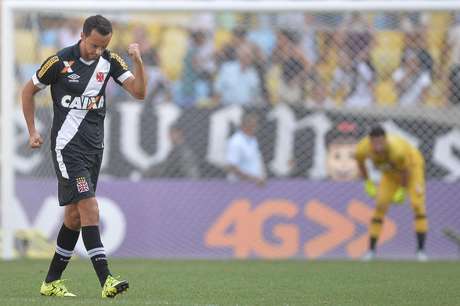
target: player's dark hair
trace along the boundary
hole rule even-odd
[[[100,34],[104,36],[108,35],[108,34],[112,33],[112,25],[110,21],[104,17],[100,15],[95,15],[87,18],[84,23],[83,28],[83,32],[85,36],[89,36],[91,34],[92,30],[95,30]]]
[[[384,129],[381,125],[375,125],[371,127],[369,134],[370,137],[376,137],[385,136],[386,134],[385,130]]]

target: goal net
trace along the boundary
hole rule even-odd
[[[458,5],[446,6],[446,1],[396,1],[332,1],[332,9],[324,1],[236,2],[162,2],[156,3],[99,1],[96,9],[90,10],[87,1],[54,2],[30,1],[30,9],[8,0],[3,5],[2,83],[2,204],[2,249],[4,258],[31,257],[36,259],[53,255],[56,234],[62,222],[63,209],[57,205],[57,183],[50,152],[50,130],[53,116],[52,99],[48,88],[36,95],[36,125],[46,142],[40,150],[28,148],[28,133],[20,105],[21,88],[29,80],[46,58],[63,48],[78,43],[84,18],[99,12],[112,21],[114,32],[109,48],[128,61],[127,46],[133,42],[139,43],[148,79],[148,92],[144,102],[136,101],[114,82],[108,84],[106,94],[105,149],[97,195],[101,213],[102,238],[109,255],[122,257],[245,258],[357,258],[367,250],[367,229],[375,203],[364,194],[353,155],[356,144],[372,124],[381,123],[389,133],[402,135],[422,152],[426,160],[427,206],[430,228],[427,245],[428,255],[440,259],[457,257],[460,238],[460,125],[460,13]],[[264,185],[227,179],[228,139],[238,130],[243,113],[255,113],[258,119],[257,140],[262,156],[267,179]],[[409,202],[402,206],[392,207],[385,220],[379,250],[384,258],[411,258],[415,250],[414,219]],[[379,173],[372,168],[372,178],[379,180]],[[84,247],[80,242],[77,252],[84,256]]]

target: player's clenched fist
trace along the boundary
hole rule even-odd
[[[38,132],[34,132],[36,133],[31,134],[29,138],[29,144],[31,148],[41,148],[39,147],[43,144],[43,140],[41,136]]]
[[[140,59],[141,57],[139,46],[139,44],[135,43],[133,43],[128,46],[128,54],[133,60]]]

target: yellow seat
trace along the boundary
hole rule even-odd
[[[378,79],[384,79],[388,77],[400,64],[400,60],[403,47],[403,40],[404,38],[402,33],[394,31],[382,31],[375,34],[375,45],[371,52],[371,58],[378,77]]]
[[[171,80],[177,80],[180,76],[182,70],[183,62],[184,57],[187,50],[188,42],[188,35],[186,31],[182,29],[177,27],[173,27],[165,30],[162,36],[161,45],[159,51],[161,61],[161,65],[164,70],[167,77]]]
[[[133,43],[134,38],[133,37],[132,32],[133,34],[133,25],[128,25],[127,27],[123,27],[120,31],[119,29],[118,38],[118,42],[117,40],[118,45],[122,50],[126,50],[131,43]]]
[[[37,38],[31,31],[23,29],[19,29],[15,31],[14,39],[15,37],[15,51],[16,61],[21,64],[32,64],[37,62],[37,55],[35,51],[37,50]]]
[[[230,31],[223,29],[218,29],[215,33],[214,37],[214,41],[215,49],[218,50],[222,48],[226,43],[230,42],[231,38],[232,38],[232,34]]]
[[[441,53],[444,47],[445,40],[451,23],[452,18],[451,13],[439,12],[431,13],[430,16],[426,34],[427,44],[429,51],[433,58],[436,63],[439,63],[440,58],[442,55]]]
[[[437,29],[441,29],[445,30],[450,26],[452,17],[451,13],[441,12],[432,12],[434,13],[430,13],[429,26],[429,28]]]
[[[447,98],[446,91],[447,93],[446,85],[442,80],[438,80],[433,83],[428,90],[428,91],[425,102],[426,105],[434,107],[441,107],[446,105],[447,103]]]
[[[378,106],[394,106],[397,102],[398,98],[394,84],[392,80],[388,78],[388,80],[378,82],[375,87],[374,89],[374,93],[376,101]]]
[[[160,24],[158,23],[152,23],[148,25],[147,29],[147,33],[149,41],[153,46],[158,46],[160,41],[162,28]]]
[[[49,57],[57,53],[58,49],[54,47],[46,46],[48,47],[41,47],[39,50],[38,55],[38,59],[40,63],[42,63]]]
[[[266,76],[266,80],[267,88],[269,95],[270,99],[274,105],[278,103],[279,97],[279,90],[281,79],[281,69],[279,65],[274,65],[267,71]]]

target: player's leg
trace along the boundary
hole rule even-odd
[[[76,296],[69,292],[62,282],[61,278],[62,274],[71,258],[80,233],[80,220],[78,211],[75,205],[72,204],[65,207],[65,213],[64,222],[58,234],[57,241],[56,250],[51,262],[45,281],[42,284],[40,291],[42,295],[51,296]]]
[[[89,198],[83,199],[78,202],[78,208],[80,212],[82,229],[82,235],[83,241],[99,280],[102,287],[110,273],[104,248],[101,239],[99,229],[99,213],[98,204],[95,197],[91,197]]]
[[[82,235],[83,241],[100,283],[103,288],[102,293],[102,297],[113,297],[126,290],[129,286],[127,281],[121,281],[112,277],[108,266],[108,261],[102,241],[99,229],[99,209],[97,201],[94,195],[96,190],[98,177],[103,154],[98,154],[90,157],[90,162],[92,167],[89,167],[90,171],[90,176],[85,178],[88,186],[88,193],[89,197],[81,199],[78,203],[78,209],[81,217]]]
[[[408,186],[410,199],[412,208],[414,213],[414,224],[417,242],[417,256],[418,260],[422,261],[426,261],[427,257],[425,253],[425,245],[426,237],[428,229],[428,222],[426,214],[425,199],[425,188],[424,163],[423,158],[419,158],[416,163],[412,170],[411,175]]]
[[[388,174],[383,174],[380,182],[376,198],[376,205],[371,222],[369,228],[369,253],[365,256],[369,259],[372,259],[375,255],[378,240],[383,226],[384,218],[388,210],[393,195],[397,188],[399,183],[394,175]]]
[[[56,250],[50,265],[45,281],[47,283],[60,279],[62,274],[71,258],[80,233],[80,220],[78,211],[74,203],[65,207],[65,213],[64,222],[58,234],[57,241]]]
[[[127,281],[122,280],[118,280],[111,276],[105,251],[101,238],[99,228],[99,211],[97,202],[95,197],[79,200],[78,206],[81,218],[82,230],[82,235],[83,241],[96,273],[102,288],[102,297],[113,297],[126,290],[129,286]]]
[[[58,159],[56,157],[56,152],[53,152],[53,160],[55,164],[56,173],[58,178],[58,196],[60,206],[65,206],[64,221],[59,231],[57,239],[56,250],[49,267],[47,275],[40,289],[40,294],[47,296],[76,296],[67,290],[61,279],[62,274],[71,258],[80,233],[80,218],[78,210],[75,204],[71,202],[74,195],[74,185],[71,180],[64,178],[62,175],[60,164],[63,165],[63,161],[61,160],[59,165]]]

